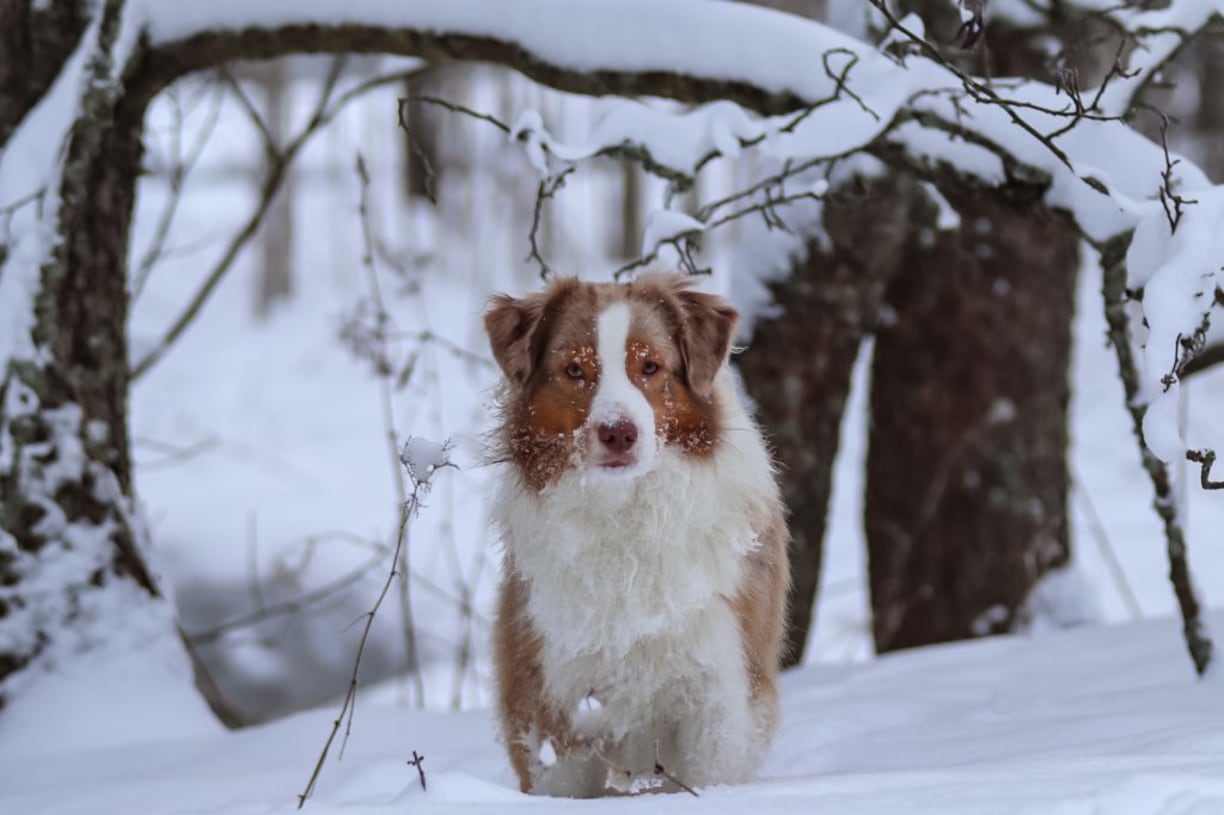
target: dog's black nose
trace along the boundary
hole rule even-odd
[[[611,423],[601,424],[598,429],[598,433],[601,443],[614,453],[621,454],[628,452],[635,444],[638,434],[638,430],[632,422],[626,419],[622,419]]]

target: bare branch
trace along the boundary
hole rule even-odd
[[[396,543],[391,559],[391,567],[373,606],[364,616],[365,622],[359,641],[347,690],[339,711],[304,790],[298,796],[298,807],[299,811],[313,793],[324,764],[346,718],[348,722],[345,733],[345,742],[350,734],[359,684],[359,669],[375,618],[396,579],[402,551],[405,545],[408,522],[419,511],[421,499],[433,484],[431,480],[418,478],[409,471],[413,484],[413,489],[401,507],[399,528],[396,537]],[[448,461],[443,461],[430,475],[439,468],[455,466]],[[420,760],[417,765],[420,772]]]
[[[213,87],[210,109],[203,124],[197,131],[193,146],[183,155],[181,133],[184,126],[182,106],[176,94],[171,96],[174,105],[175,117],[173,140],[173,156],[168,178],[169,194],[160,214],[150,243],[141,257],[132,275],[132,299],[139,298],[155,265],[165,255],[167,238],[175,220],[185,181],[195,167],[219,121],[223,100],[223,86],[219,83],[211,83]]]
[[[1206,450],[1187,451],[1186,456],[1187,460],[1200,465],[1200,483],[1203,490],[1219,490],[1224,489],[1224,480],[1211,480],[1211,471],[1216,459],[1215,450]]]
[[[563,186],[567,176],[575,170],[575,165],[566,168],[557,174],[541,180],[538,185],[532,224],[529,235],[530,251],[526,259],[528,261],[536,261],[540,268],[541,279],[546,281],[551,274],[551,270],[541,253],[538,241],[538,236],[542,221],[542,214],[545,201],[552,199]]]
[[[307,123],[285,146],[278,147],[265,137],[265,146],[270,146],[268,173],[261,185],[258,203],[240,229],[231,239],[224,252],[193,297],[159,342],[134,366],[131,375],[132,380],[138,379],[160,360],[193,322],[243,250],[257,232],[282,185],[294,160],[313,136],[333,120],[352,101],[368,91],[413,74],[402,71],[365,81],[332,100],[345,62],[343,56],[333,59],[326,80]]]
[[[1116,354],[1134,434],[1139,444],[1142,462],[1155,491],[1154,508],[1163,522],[1172,583],[1182,617],[1184,638],[1197,673],[1202,676],[1211,662],[1214,646],[1201,619],[1201,608],[1191,580],[1184,527],[1178,511],[1168,466],[1154,455],[1143,440],[1143,419],[1147,408],[1138,398],[1140,388],[1138,371],[1131,346],[1125,300],[1125,255],[1129,239],[1111,241],[1102,254],[1102,264],[1105,270],[1103,294],[1110,339]]]
[[[1160,122],[1161,145],[1164,153],[1165,167],[1161,174],[1162,183],[1159,192],[1159,198],[1170,226],[1170,232],[1175,234],[1183,216],[1183,210],[1186,205],[1199,203],[1196,199],[1186,199],[1175,190],[1174,169],[1181,159],[1175,160],[1171,158],[1168,145],[1168,132],[1169,118],[1162,113],[1160,117]]]
[[[358,210],[364,247],[361,265],[366,272],[371,302],[375,308],[376,331],[374,337],[380,346],[380,357],[388,360],[387,333],[391,318],[385,306],[374,258],[374,244],[369,209],[369,177],[363,157],[358,152],[355,165],[360,184],[360,193]],[[401,520],[400,537],[396,545],[398,561],[396,567],[400,574],[400,598],[407,674],[415,687],[418,703],[423,705],[424,687],[418,660],[415,627],[411,605],[409,549],[404,539],[406,532],[406,521]],[[395,424],[392,388],[388,370],[387,374],[379,375],[380,406],[392,478],[401,508],[407,506],[409,500],[404,485],[399,442]]]

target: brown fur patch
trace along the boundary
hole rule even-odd
[[[493,650],[499,714],[510,760],[523,792],[531,792],[531,769],[540,759],[533,749],[545,739],[550,739],[559,756],[571,747],[573,739],[568,718],[552,709],[546,698],[540,653],[541,642],[530,621],[526,607],[529,590],[508,556],[499,594],[496,621],[493,632]]]
[[[776,681],[785,644],[786,602],[790,585],[790,572],[788,556],[789,535],[781,504],[772,508],[768,529],[761,537],[760,546],[750,554],[742,584],[730,604],[739,621],[743,638],[753,703],[766,713],[767,737],[771,739],[777,724],[778,708]]]

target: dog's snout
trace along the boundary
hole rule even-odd
[[[634,423],[626,419],[620,419],[614,422],[599,424],[598,435],[601,443],[615,454],[622,454],[628,452],[635,445],[638,435],[638,429]]]

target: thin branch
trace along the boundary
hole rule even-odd
[[[620,267],[613,272],[613,277],[618,280],[633,271],[650,266],[657,261],[664,247],[670,247],[678,252],[681,269],[691,275],[708,274],[711,270],[698,266],[695,257],[699,240],[714,230],[752,214],[760,214],[769,228],[791,231],[779,213],[781,208],[806,200],[823,202],[825,195],[811,190],[775,197],[765,186],[762,200],[733,211],[704,224],[703,228],[685,231],[661,241],[655,249],[639,258]],[[741,196],[735,195],[723,200],[732,201]],[[712,207],[708,206],[701,211],[707,211]],[[719,207],[723,204],[715,202]]]
[[[1214,450],[1203,449],[1205,450],[1187,451],[1186,456],[1187,460],[1200,465],[1200,482],[1202,490],[1219,490],[1224,489],[1224,480],[1211,480],[1211,474],[1212,468],[1216,460],[1216,454]]]
[[[379,344],[378,350],[380,359],[390,359],[386,333],[391,318],[384,302],[374,256],[374,242],[369,210],[369,175],[362,155],[358,152],[355,165],[360,189],[358,211],[363,241],[362,267],[366,272],[371,302],[374,306],[376,329],[372,338]],[[397,541],[398,567],[400,574],[400,597],[407,673],[415,688],[418,704],[424,705],[424,686],[419,664],[411,602],[409,548],[403,538],[406,533],[406,525],[401,524],[401,539]],[[401,508],[407,505],[398,437],[395,422],[392,388],[388,372],[377,376],[380,394],[380,407],[392,478]]]
[[[541,254],[538,239],[539,231],[541,227],[543,210],[545,201],[552,199],[555,195],[564,185],[566,179],[577,167],[572,165],[557,174],[541,180],[538,185],[531,229],[529,235],[530,251],[526,259],[529,262],[533,260],[537,262],[540,268],[540,279],[547,281],[552,271]]]
[[[183,155],[181,141],[181,131],[184,125],[182,108],[176,95],[171,97],[174,101],[175,115],[173,158],[168,179],[169,187],[169,196],[159,216],[150,242],[132,274],[131,297],[136,300],[141,295],[155,265],[165,255],[167,238],[176,218],[184,184],[196,165],[219,121],[223,100],[223,86],[219,83],[212,83],[214,87],[210,109],[204,123],[198,130],[193,146]]]
[[[1224,362],[1224,341],[1207,347],[1187,362],[1181,372],[1179,379],[1184,380],[1188,377],[1205,371]]]
[[[345,589],[358,583],[383,562],[383,554],[370,559],[357,568],[344,575],[317,588],[286,601],[266,605],[251,612],[230,619],[211,628],[184,634],[188,641],[195,645],[211,644],[233,630],[245,628],[280,617],[298,613],[333,597]]]
[[[1170,155],[1167,135],[1169,120],[1167,116],[1162,113],[1160,117],[1160,124],[1161,144],[1164,156],[1165,166],[1161,173],[1162,183],[1159,192],[1159,198],[1169,224],[1171,233],[1175,234],[1183,216],[1183,210],[1185,205],[1198,203],[1197,199],[1185,199],[1175,189],[1175,184],[1173,175],[1176,165],[1180,163],[1181,159],[1173,160]]]
[[[232,238],[222,255],[193,297],[159,342],[133,367],[131,378],[137,380],[159,361],[193,322],[243,250],[257,232],[282,185],[294,160],[313,136],[338,116],[347,105],[363,93],[394,81],[399,81],[415,72],[399,71],[382,78],[368,80],[332,99],[345,63],[343,56],[333,59],[326,81],[310,117],[299,133],[282,148],[276,148],[270,155],[268,173],[261,185],[258,203],[242,227]]]
[[[303,792],[298,795],[298,807],[299,811],[313,793],[325,762],[346,718],[348,723],[344,738],[345,743],[350,734],[359,684],[359,669],[375,618],[398,575],[401,552],[405,544],[408,521],[419,511],[421,496],[428,491],[432,484],[430,479],[419,479],[410,472],[413,488],[401,510],[395,548],[391,558],[391,567],[373,606],[364,616],[365,622],[359,641],[347,690],[338,713]],[[455,466],[447,460],[442,462],[429,474],[431,479],[437,469]]]
[[[442,107],[453,112],[462,114],[492,124],[508,136],[511,132],[511,127],[495,116],[477,111],[465,106],[439,97],[428,95],[413,95],[415,96],[399,99],[401,106],[410,101],[417,101]]]
[[[1091,533],[1109,573],[1125,605],[1132,620],[1137,621],[1143,618],[1142,606],[1128,578],[1119,558],[1115,547],[1106,530],[1103,520],[1082,479],[1074,478],[1073,483],[1075,493],[1081,500]]]
[[[1201,608],[1191,580],[1184,526],[1178,515],[1172,480],[1167,465],[1154,455],[1143,440],[1143,419],[1147,408],[1139,399],[1139,376],[1131,345],[1125,298],[1126,271],[1125,257],[1129,239],[1110,241],[1102,255],[1104,274],[1103,294],[1110,339],[1118,359],[1120,376],[1124,386],[1126,404],[1132,419],[1132,429],[1139,444],[1142,462],[1155,491],[1154,507],[1163,524],[1172,583],[1182,617],[1184,638],[1197,673],[1202,676],[1211,662],[1214,646],[1201,619]]]

